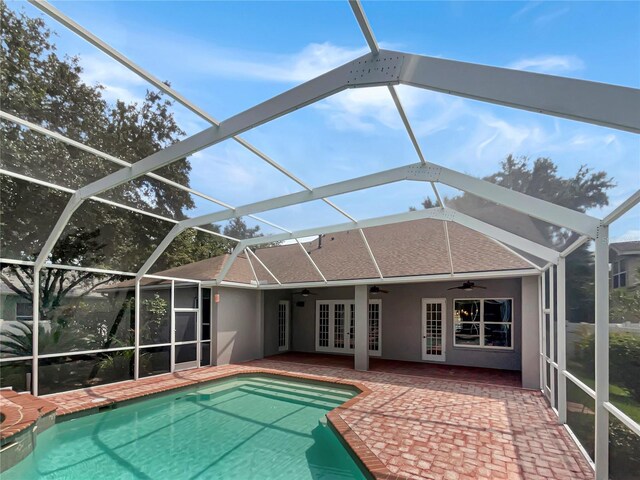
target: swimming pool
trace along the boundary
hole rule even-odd
[[[232,378],[121,406],[115,409],[58,423],[38,436],[36,449],[28,458],[2,474],[3,480],[57,479],[73,480],[90,478],[170,480],[187,479],[296,479],[365,478],[355,462],[325,421],[325,414],[358,393],[350,389],[286,379],[273,376],[257,375]]]

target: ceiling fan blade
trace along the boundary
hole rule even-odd
[[[461,289],[464,287],[458,286],[456,287],[449,288],[446,290],[450,290]]]
[[[389,290],[380,289],[379,291],[385,294],[388,294],[389,292]]]

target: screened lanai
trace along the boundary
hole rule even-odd
[[[127,47],[139,40],[132,32],[122,41],[98,24],[95,31],[47,2],[33,0],[23,14],[16,5],[4,6],[2,132],[2,351],[0,355],[2,386],[44,395],[69,389],[64,382],[66,365],[82,365],[88,377],[104,384],[172,372],[178,360],[195,367],[212,364],[211,332],[203,306],[212,300],[210,287],[219,286],[260,291],[425,282],[502,278],[505,274],[488,269],[472,273],[457,267],[468,246],[458,238],[462,229],[472,230],[488,242],[484,254],[497,245],[525,263],[508,274],[537,278],[540,388],[561,424],[567,428],[594,468],[596,478],[626,478],[616,457],[638,449],[640,430],[638,393],[616,371],[624,364],[630,376],[640,377],[638,359],[621,357],[620,342],[639,343],[632,303],[611,283],[621,267],[610,262],[610,245],[619,243],[611,231],[639,229],[640,93],[639,87],[541,73],[418,54],[377,40],[378,22],[385,37],[403,26],[384,19],[372,3],[371,22],[359,0],[327,5],[326,22],[348,23],[342,41],[359,46],[338,54],[332,63],[318,62],[297,36],[287,47],[300,52],[296,65],[309,67],[302,73],[291,67],[287,88],[264,81],[287,70],[276,56],[261,65],[231,49],[235,38],[226,39],[227,49],[239,57],[225,66],[256,80],[239,86],[237,108],[210,111],[191,98],[187,82],[175,87],[164,71],[146,70],[143,56],[127,57]],[[626,176],[611,183],[611,207],[571,201],[577,194],[564,185],[552,196],[545,191],[544,182],[556,181],[538,169],[525,190],[522,179],[480,174],[473,160],[455,161],[430,147],[430,137],[450,136],[461,157],[492,146],[472,131],[444,130],[417,116],[415,106],[443,115],[485,104],[492,106],[490,123],[510,128],[499,116],[506,111],[537,118],[570,135],[544,137],[557,147],[539,150],[542,156],[562,151],[560,146],[604,138],[625,152]],[[394,268],[367,230],[425,220],[441,221],[442,229],[428,238],[397,238],[395,249],[410,259],[436,253],[443,266],[437,273],[409,276]],[[58,33],[42,41],[58,46],[58,55],[70,57],[82,41],[101,78],[78,75],[71,92],[86,95],[102,81],[103,99],[90,103],[53,87],[75,73],[31,47],[35,39],[10,33],[20,25],[20,14],[33,35],[40,22]],[[220,255],[223,259],[213,281],[157,273]],[[307,242],[349,231],[352,248],[329,259],[308,253]],[[305,275],[281,277],[268,249],[297,244],[290,254],[291,264],[304,265]],[[144,93],[132,98],[149,109],[135,111],[119,98],[118,79]],[[252,281],[238,283],[230,274],[239,258],[249,266]],[[357,254],[364,273],[350,276],[336,268]],[[308,133],[322,115],[345,128]],[[231,77],[211,77],[212,96],[223,96]],[[178,58],[199,83],[208,72]],[[576,184],[607,181],[581,169]],[[114,122],[100,125],[100,112],[108,103]],[[161,38],[144,38],[162,49],[171,43]],[[271,33],[287,38],[285,21]],[[361,126],[343,112],[360,112]],[[166,367],[158,368],[154,358],[171,358]],[[607,157],[590,166],[606,170]],[[382,112],[377,124],[370,119],[371,111]],[[584,126],[584,133],[574,134],[574,125]],[[620,438],[632,445],[620,451]],[[203,50],[193,38],[193,52]]]

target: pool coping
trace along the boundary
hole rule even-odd
[[[183,382],[178,385],[149,384],[149,391],[130,389],[124,394],[120,393],[119,398],[109,398],[107,393],[95,399],[93,403],[82,404],[72,408],[63,409],[42,397],[34,397],[28,394],[20,394],[10,391],[13,395],[6,396],[6,391],[0,392],[10,403],[14,397],[31,397],[31,402],[40,406],[27,408],[12,407],[3,402],[3,412],[6,416],[1,425],[0,439],[5,446],[27,429],[34,431],[39,419],[47,415],[51,416],[54,422],[46,422],[52,424],[92,414],[152,397],[202,384],[214,382],[227,378],[249,376],[258,374],[289,378],[317,383],[353,387],[361,392],[326,414],[327,422],[360,467],[365,475],[375,480],[405,480],[404,476],[393,474],[341,417],[340,413],[347,410],[371,393],[370,389],[363,384],[355,381],[282,371],[264,368],[233,365],[242,369],[217,372],[212,376],[200,378],[182,378],[173,373],[150,377],[155,379],[178,378]],[[110,384],[77,390],[83,392],[99,389],[103,387],[108,388]],[[25,445],[26,455],[33,450],[33,440],[30,445]],[[132,380],[125,383],[139,384],[140,380]],[[9,421],[13,423],[4,427]]]

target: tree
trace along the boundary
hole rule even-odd
[[[103,96],[104,86],[84,83],[80,57],[59,56],[52,38],[55,34],[48,29],[41,18],[31,18],[21,11],[14,11],[0,0],[0,103],[2,110],[126,161],[133,163],[178,141],[184,134],[174,119],[171,102],[159,92],[149,90],[141,102],[107,102]],[[85,266],[135,272],[172,227],[172,223],[87,199],[73,216],[48,258],[54,264]],[[74,190],[118,170],[120,166],[3,119],[0,123],[1,165],[3,169]],[[35,259],[70,197],[68,193],[3,174],[0,178],[0,246],[2,257],[30,261]],[[40,282],[40,318],[49,318],[74,293],[74,298],[89,297],[105,286],[124,279],[117,275],[44,268],[39,279],[34,279],[32,267],[12,264],[1,264],[0,281],[21,297],[32,303],[34,282]],[[191,194],[144,175],[106,192],[100,196],[149,212],[177,220],[187,218],[186,212],[195,207]],[[227,242],[217,237],[190,230],[178,237],[168,249],[161,267],[168,268],[222,253],[228,249]],[[188,159],[182,159],[155,172],[170,180],[188,186],[191,167]],[[69,318],[57,316],[58,328],[70,328]],[[54,324],[52,336],[60,335]],[[110,336],[103,348],[112,345]],[[219,231],[213,224],[210,229]]]
[[[584,165],[580,167],[574,176],[565,178],[558,175],[558,167],[550,158],[539,158],[532,162],[528,157],[517,157],[509,155],[501,164],[501,170],[485,178],[489,182],[562,206],[581,212],[608,205],[607,191],[615,185],[612,179],[603,171],[596,172]],[[502,228],[513,231],[559,251],[579,237],[577,233],[529,217],[475,196],[466,193],[445,199],[445,205]],[[572,321],[594,322],[594,260],[589,244],[585,244],[566,258],[567,298],[567,320]],[[422,205],[425,209],[436,206],[428,197]],[[523,228],[519,231],[515,228],[518,224]]]
[[[241,217],[236,217],[229,221],[229,222],[225,227],[223,233],[228,236],[239,239],[241,240],[258,236],[262,236],[262,233],[259,233],[260,227],[256,225],[255,227],[248,227]]]

